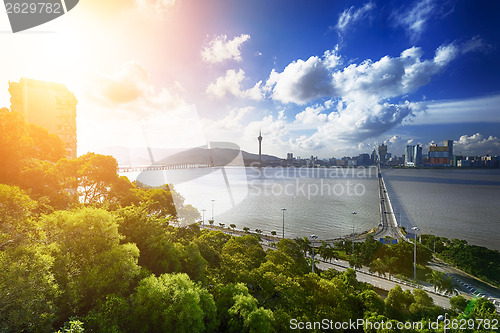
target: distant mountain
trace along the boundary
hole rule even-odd
[[[236,145],[226,144],[216,148],[208,149],[204,147],[198,147],[190,149],[175,149],[151,148],[151,153],[154,163],[151,162],[149,150],[142,148],[110,147],[96,151],[96,153],[113,156],[117,161],[120,166],[139,166],[155,164],[213,164],[216,166],[230,165],[235,166],[250,165],[260,160],[258,154],[254,154],[241,150],[241,157],[239,157],[240,151]],[[262,162],[266,164],[273,164],[278,163],[282,160],[276,156],[268,155],[262,155]],[[229,148],[223,146],[228,146]]]

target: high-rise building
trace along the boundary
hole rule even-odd
[[[383,144],[379,146],[378,149],[380,161],[381,164],[385,164],[387,160],[386,158],[387,154],[387,145]]]
[[[58,135],[65,144],[66,151],[69,158],[76,158],[77,154],[76,117],[76,110],[77,100],[72,92],[67,89],[63,84],[21,78],[19,82],[9,82],[9,90],[11,97],[11,110],[23,114],[27,123],[32,123],[36,125],[47,129],[49,133]]]
[[[369,165],[370,163],[370,155],[365,153],[358,155],[358,165],[363,166]]]
[[[372,164],[376,164],[377,160],[377,154],[375,149],[374,149],[371,155],[371,162]]]
[[[437,146],[436,144],[432,144],[429,148],[429,164],[434,165],[439,165],[448,166],[453,164],[453,140],[445,140],[443,146]]]
[[[422,163],[422,146],[418,145],[407,145],[405,151],[405,160],[404,162],[405,166],[410,166],[417,167],[421,165]]]

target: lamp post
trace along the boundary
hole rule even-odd
[[[282,233],[282,238],[284,238],[284,234],[285,218],[285,214],[286,208],[281,208],[283,215],[282,213],[283,217]]]
[[[314,273],[315,260],[314,259],[315,253],[314,249],[315,251],[315,246],[313,245],[315,245],[314,241],[319,237],[316,235],[311,235],[310,237],[312,240],[312,273]]]
[[[438,321],[444,321],[444,333],[448,332],[447,331],[447,326],[446,321],[448,313],[445,313],[445,315],[440,315],[437,317]]]
[[[353,226],[352,241],[352,254],[354,257],[354,218],[353,220]],[[354,211],[353,213],[352,211],[352,215],[356,215],[358,213]]]
[[[205,211],[207,210],[203,209],[201,210],[202,212],[202,225],[204,228],[204,221]]]
[[[214,201],[216,200],[212,199],[211,201],[212,205],[212,218],[211,218],[214,223]]]
[[[415,237],[414,240],[414,279],[416,282],[417,278],[416,271],[417,267],[416,258],[417,258],[416,254],[417,248],[417,233],[420,229],[417,227],[413,227],[411,228],[414,232]]]

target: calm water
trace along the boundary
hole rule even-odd
[[[185,198],[185,203],[190,203],[200,211],[205,208],[205,223],[212,217],[212,199],[215,224],[223,223],[227,226],[235,224],[238,230],[248,226],[251,230],[262,229],[266,234],[275,230],[280,237],[282,233],[282,208],[286,208],[285,217],[285,237],[301,237],[316,234],[323,240],[351,234],[354,225],[356,233],[376,227],[380,219],[378,201],[377,177],[375,168],[333,169],[258,168],[227,167],[223,169],[208,168],[146,172],[139,174],[125,174],[132,179],[138,179],[150,185],[173,183],[175,187]],[[406,227],[417,226],[424,232],[452,238],[466,239],[469,243],[500,249],[500,170],[463,170],[387,169],[383,173],[397,219]]]
[[[239,230],[246,226],[252,230],[261,229],[268,234],[272,231],[276,231],[278,236],[282,236],[283,215],[281,208],[285,208],[285,236],[294,238],[317,234],[320,239],[330,239],[352,233],[353,225],[356,233],[374,228],[379,223],[378,192],[375,168],[346,169],[262,168],[225,167],[223,170],[204,168],[197,169],[144,172],[140,175],[126,174],[131,179],[137,178],[142,182],[152,185],[158,185],[166,182],[173,183],[177,191],[183,195],[186,203],[190,203],[200,211],[205,208],[205,224],[212,216],[212,199],[213,203],[215,224],[223,223],[227,226],[234,223]]]
[[[396,216],[405,227],[418,226],[423,232],[451,238],[458,238],[467,240],[470,244],[481,245],[500,250],[500,170],[479,170],[469,169],[465,170],[425,169],[389,169],[382,172]]]

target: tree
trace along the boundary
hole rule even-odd
[[[27,127],[23,115],[17,112],[13,112],[5,108],[0,108],[0,183],[11,184],[17,184],[20,177],[20,171],[24,161],[29,155],[29,150],[33,143],[27,134]]]
[[[271,332],[274,319],[271,311],[258,306],[258,302],[249,292],[247,287],[242,283],[224,285],[217,292],[217,311],[220,323],[219,331],[238,332]]]
[[[258,268],[265,259],[265,253],[257,237],[249,235],[248,236],[236,237],[231,238],[223,247],[221,257],[221,270],[226,282],[244,282],[249,280],[249,272],[253,269]]]
[[[304,256],[307,256],[307,253],[311,252],[311,242],[307,237],[299,238],[298,237],[293,240],[298,244],[299,248],[303,251]]]
[[[461,313],[466,309],[468,302],[462,295],[458,295],[451,298],[450,297],[450,301],[451,309],[456,312]]]
[[[414,297],[409,290],[403,291],[399,285],[397,285],[392,289],[390,290],[386,299],[385,298],[386,310],[386,315],[390,318],[394,318],[400,320],[404,320],[410,313],[410,306],[414,301]]]
[[[271,230],[271,235],[274,236],[278,235],[277,234],[277,232],[273,230],[272,232]]]
[[[360,257],[356,255],[351,255],[349,259],[349,263],[350,267],[353,267],[354,269],[358,269],[362,268],[362,262]]]
[[[13,247],[21,243],[28,237],[33,234],[28,231],[36,229],[28,220],[33,213],[38,204],[34,201],[23,191],[19,187],[0,184],[0,250],[8,246]]]
[[[206,290],[192,282],[186,274],[163,274],[158,277],[150,276],[140,281],[139,285],[136,292],[133,296],[134,321],[135,327],[130,331],[141,332],[214,332],[217,325],[216,318],[216,307],[212,295]]]
[[[249,232],[250,228],[248,227],[243,227],[244,232],[247,233]]]
[[[388,270],[388,268],[386,264],[382,259],[378,258],[377,259],[371,262],[369,270],[371,273],[375,273],[380,276],[381,275],[385,277],[386,273]]]
[[[55,318],[56,312],[55,300],[59,296],[61,291],[54,278],[52,270],[54,259],[43,246],[27,246],[23,245],[0,252],[0,332],[20,332],[24,331],[35,332],[50,331]]]
[[[119,243],[122,237],[118,232],[118,225],[114,216],[110,213],[101,209],[91,208],[83,208],[71,211],[60,211],[42,217],[41,224],[47,236],[47,241],[51,246],[54,259],[54,274],[57,282],[65,292],[58,300],[59,308],[62,312],[61,317],[66,318],[72,315],[80,315],[86,312],[109,294],[123,295],[129,292],[131,285],[139,273],[137,262],[139,255],[139,251],[136,245],[128,243],[124,244]]]
[[[31,138],[33,142],[30,155],[34,158],[40,160],[44,160],[52,162],[56,162],[60,159],[66,156],[65,144],[58,135],[54,134],[50,134],[47,129],[38,126],[34,124],[28,124],[27,128],[28,130],[28,134]]]

